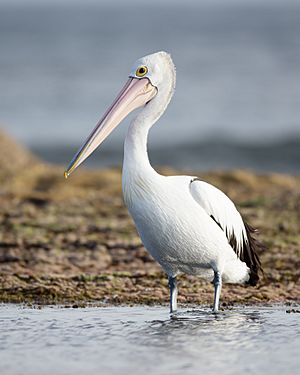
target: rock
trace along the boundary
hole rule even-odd
[[[38,159],[29,151],[11,138],[4,132],[0,129],[0,177],[3,178],[13,176],[38,163]]]

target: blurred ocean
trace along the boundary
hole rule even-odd
[[[300,170],[300,3],[270,2],[211,3],[207,1],[197,3],[148,3],[124,1],[94,5],[79,3],[60,5],[5,5],[0,3],[0,125],[47,160],[67,164],[126,80],[132,63],[143,55],[163,49],[171,53],[177,67],[177,90],[168,110],[151,132],[149,143],[151,160],[156,164],[200,170],[228,168],[248,168],[260,171],[276,171],[299,174]],[[98,166],[120,165],[122,160],[122,143],[130,120],[126,121],[90,159],[89,165]]]

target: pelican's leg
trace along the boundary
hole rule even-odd
[[[176,312],[177,310],[177,296],[178,292],[177,287],[177,282],[176,277],[169,276],[168,279],[170,291],[170,313]]]
[[[222,283],[222,277],[220,272],[216,271],[214,273],[213,285],[214,283],[214,297],[213,312],[218,312],[219,308],[219,303],[221,291]]]

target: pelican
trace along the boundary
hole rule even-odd
[[[135,62],[124,87],[74,157],[65,173],[66,179],[97,148],[133,109],[141,109],[130,125],[125,139],[122,181],[124,201],[135,224],[137,230],[146,249],[161,266],[167,275],[170,292],[170,313],[177,311],[177,276],[182,273],[210,278],[213,282],[214,288],[213,312],[218,312],[222,282],[257,284],[262,267],[256,251],[258,242],[253,238],[253,231],[243,220],[235,205],[222,191],[194,176],[164,176],[156,172],[149,162],[147,150],[147,139],[149,130],[165,111],[174,93],[176,76],[175,67],[169,54],[162,51],[141,58]]]

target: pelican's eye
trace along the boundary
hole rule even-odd
[[[140,66],[136,71],[136,76],[138,77],[142,77],[146,75],[148,71],[148,68],[145,66]]]

